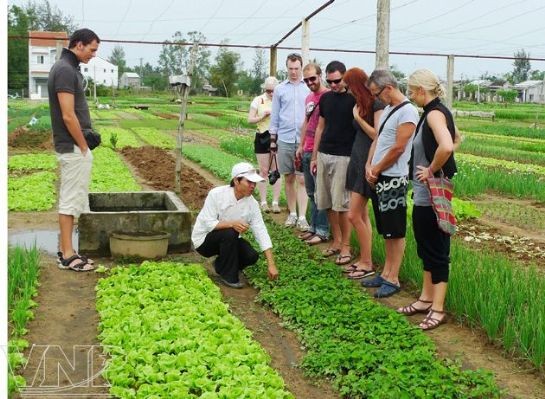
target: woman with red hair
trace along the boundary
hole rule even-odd
[[[360,248],[359,260],[345,269],[350,279],[360,279],[374,274],[375,272],[371,257],[372,229],[368,214],[367,204],[370,197],[375,203],[376,195],[374,190],[365,179],[365,167],[370,147],[377,133],[375,128],[378,124],[379,119],[385,106],[373,96],[367,86],[368,76],[361,68],[351,68],[343,75],[343,80],[348,90],[356,98],[356,104],[353,109],[354,118],[353,123],[356,130],[356,135],[347,172],[346,189],[351,191],[350,204],[348,217],[356,232]]]

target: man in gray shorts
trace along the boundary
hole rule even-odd
[[[60,241],[58,257],[58,264],[61,269],[68,269],[76,271],[89,271],[94,269],[91,260],[76,253],[73,248],[72,237],[74,218],[78,217],[81,213],[89,210],[88,190],[90,181],[93,157],[83,134],[83,130],[92,129],[91,121],[88,107],[84,92],[83,77],[79,69],[79,63],[88,63],[96,54],[100,40],[94,32],[88,29],[81,29],[74,32],[70,37],[68,49],[63,49],[60,59],[53,65],[48,78],[48,92],[54,144],[60,166],[60,184],[58,204],[60,235]]]
[[[324,256],[337,255],[335,263],[339,265],[344,265],[350,263],[352,256],[350,248],[350,235],[352,227],[348,219],[349,202],[350,194],[346,187],[346,176],[356,132],[352,123],[353,119],[353,109],[356,102],[354,97],[348,93],[345,85],[342,79],[346,69],[345,65],[338,61],[332,61],[326,67],[326,81],[332,90],[322,95],[319,105],[319,119],[315,134],[314,146],[311,163],[311,170],[316,170],[316,198],[317,208],[321,210],[327,210],[333,241],[330,247],[323,252]]]
[[[419,117],[416,109],[399,89],[395,78],[388,70],[375,70],[369,78],[369,89],[377,98],[387,105],[380,118],[378,134],[371,146],[366,167],[366,180],[375,187],[378,199],[378,208],[375,212],[377,231],[385,238],[385,252],[386,256],[384,268],[382,274],[370,280],[363,281],[362,285],[369,287],[379,287],[374,297],[388,297],[400,291],[398,276],[405,249],[405,239],[407,212],[406,204],[409,168],[408,163],[411,155],[412,141]]]
[[[286,65],[288,69],[288,79],[277,85],[274,92],[269,130],[271,134],[271,152],[278,152],[278,167],[280,174],[284,175],[285,190],[289,213],[285,223],[285,227],[296,227],[302,231],[308,230],[309,226],[306,220],[306,213],[308,200],[302,170],[295,171],[295,154],[300,140],[301,130],[305,117],[305,99],[310,91],[302,79],[302,57],[298,54],[289,54],[286,61]],[[300,213],[297,218],[297,209]]]

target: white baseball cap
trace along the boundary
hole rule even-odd
[[[233,166],[231,174],[231,178],[234,179],[238,177],[243,177],[252,182],[256,183],[261,182],[266,180],[258,174],[254,166],[250,163],[242,162],[243,163],[238,163]]]

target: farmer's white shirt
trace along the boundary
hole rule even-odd
[[[262,251],[272,248],[272,243],[262,217],[261,211],[258,203],[253,196],[244,197],[239,200],[235,199],[234,188],[229,186],[221,186],[215,188],[210,191],[201,210],[198,215],[192,232],[191,239],[195,248],[201,246],[205,240],[207,234],[212,231],[220,221],[238,220],[242,220],[249,224],[251,230]]]

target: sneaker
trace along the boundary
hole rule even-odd
[[[232,288],[240,289],[244,287],[244,285],[239,281],[240,282],[235,282],[233,283],[226,280],[222,278],[220,278],[220,281],[225,285]]]
[[[269,213],[270,211],[270,209],[268,205],[266,204],[268,203],[261,203],[261,208],[262,212]]]
[[[301,217],[297,220],[297,222],[296,226],[299,231],[305,232],[309,230],[310,228],[310,227],[306,219],[307,218]]]
[[[289,214],[285,222],[285,227],[295,227],[297,224],[298,220],[296,215],[294,214]]]
[[[281,210],[278,204],[277,203],[273,203],[272,206],[272,212],[276,214],[282,213],[281,212]]]

